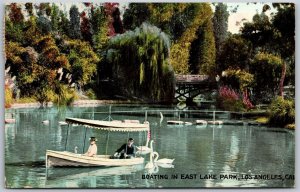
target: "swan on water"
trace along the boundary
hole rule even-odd
[[[58,124],[61,125],[67,125],[69,124],[64,121],[59,121]]]
[[[168,159],[164,158],[159,160],[157,160],[159,156],[157,152],[151,152],[150,157],[150,161],[146,164],[145,168],[149,170],[147,171],[152,173],[154,172],[158,172],[158,166],[164,168],[174,168],[174,165],[171,163],[175,160],[173,159]],[[156,156],[155,159],[154,158],[153,160],[154,156]]]
[[[196,120],[196,124],[199,125],[197,124],[203,125],[207,125],[208,124],[206,120]]]
[[[79,147],[75,146],[74,151],[77,155],[78,152],[78,148]]]
[[[145,169],[153,169],[155,166],[153,160],[153,155],[151,152],[150,157],[150,162],[147,163],[145,167]]]
[[[173,164],[159,163],[156,165],[163,168],[174,168],[174,165]],[[156,164],[155,162],[154,164]]]
[[[163,120],[163,115],[161,111],[160,114],[160,118],[161,116],[160,120],[160,124],[161,124]]]
[[[150,174],[158,173],[159,169],[158,164],[157,166],[154,162],[153,165],[153,167],[148,169],[147,168],[147,173]]]
[[[192,125],[194,123],[190,122],[184,122],[185,125]]]
[[[158,159],[159,158],[159,154],[156,152],[152,152],[152,155],[149,156],[156,156],[154,160],[155,163],[168,164],[172,164],[174,160],[175,159],[170,159],[166,158]]]
[[[147,139],[146,144],[145,146],[137,146],[138,151],[136,152],[138,153],[144,155],[142,154],[147,154],[153,151],[153,142],[155,141],[151,140],[150,143],[150,148],[148,147],[149,141],[149,139]]]
[[[51,122],[49,120],[45,120],[41,122],[44,124],[49,124]]]

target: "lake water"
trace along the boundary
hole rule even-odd
[[[41,109],[12,109],[6,110],[6,115],[13,113],[17,124],[5,124],[5,182],[7,188],[183,188],[204,188],[211,187],[215,188],[230,187],[294,187],[295,161],[295,137],[294,132],[286,129],[243,125],[229,125],[215,126],[209,125],[205,127],[193,125],[185,126],[167,125],[167,120],[180,120],[192,122],[203,117],[182,112],[166,112],[175,108],[166,108],[143,106],[112,106],[112,116],[114,120],[133,119],[145,120],[144,110],[148,110],[147,119],[150,123],[154,150],[158,152],[161,158],[174,158],[174,168],[155,167],[149,170],[143,168],[149,160],[149,154],[145,156],[145,164],[138,166],[102,168],[45,168],[45,153],[47,149],[73,151],[76,145],[80,153],[87,150],[88,140],[84,143],[85,128],[80,126],[70,128],[68,140],[66,140],[67,126],[59,126],[58,121],[64,121],[65,117],[96,119],[106,119],[109,109],[108,105],[98,107],[87,107],[83,108],[77,107],[59,109],[55,108]],[[147,133],[129,133],[113,132],[108,135],[104,130],[87,129],[87,137],[97,136],[98,154],[113,154],[116,149],[126,141],[128,137],[134,137],[136,145],[145,145]],[[49,125],[42,124],[42,120],[49,120]],[[113,113],[116,111],[127,111],[130,113]],[[161,122],[160,110],[164,115],[163,121]]]

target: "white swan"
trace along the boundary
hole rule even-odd
[[[208,121],[208,124],[211,124],[216,125],[214,124],[222,125],[223,123],[223,121],[219,120],[215,121]]]
[[[152,155],[149,156],[156,156],[154,160],[155,163],[160,164],[172,164],[174,160],[175,159],[166,159],[168,158],[157,159],[159,158],[159,154],[156,152],[152,152]]]
[[[74,151],[77,155],[78,152],[78,148],[79,147],[75,146]]]
[[[45,120],[41,122],[44,124],[47,125],[51,122],[49,120]]]
[[[174,168],[174,165],[173,164],[159,163],[156,165],[163,168]]]
[[[153,155],[151,152],[150,157],[150,162],[147,163],[145,167],[145,169],[153,169],[155,166],[153,160]]]
[[[202,125],[207,125],[207,121],[205,120],[196,120],[196,124],[199,125],[199,124]]]
[[[150,143],[150,148],[148,147],[149,141],[149,139],[147,139],[146,144],[145,146],[137,146],[138,151],[136,152],[143,155],[146,154],[147,154],[153,151],[153,142],[155,141],[151,140]]]
[[[163,115],[160,111],[160,118],[161,116],[160,121],[160,126],[163,121]]]
[[[64,121],[59,121],[58,124],[61,125],[67,125],[69,124]]]

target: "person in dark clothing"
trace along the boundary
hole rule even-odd
[[[114,156],[115,158],[118,157],[121,159],[127,158],[125,159],[133,158],[135,157],[136,147],[133,143],[134,143],[134,142],[133,138],[129,138],[127,144],[126,143],[121,146],[115,153]]]

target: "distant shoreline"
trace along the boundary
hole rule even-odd
[[[134,104],[141,103],[136,101],[120,100],[76,100],[69,106],[85,107],[102,105],[107,104]],[[38,108],[42,105],[38,102],[34,102],[30,103],[14,103],[8,108],[5,109],[10,109],[27,108]],[[50,107],[54,106],[52,102],[49,102],[47,106]]]

